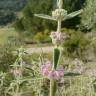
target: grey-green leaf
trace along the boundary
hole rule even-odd
[[[51,16],[43,14],[34,14],[34,16],[45,19],[53,20],[57,20]]]
[[[64,20],[70,19],[82,13],[83,12],[82,8],[81,10],[76,11],[69,14],[68,14]]]

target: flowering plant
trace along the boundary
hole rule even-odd
[[[55,45],[53,53],[53,63],[49,62],[51,61],[44,62],[46,63],[41,66],[41,71],[42,75],[50,79],[50,96],[56,96],[57,86],[58,88],[57,84],[56,80],[57,80],[64,76],[64,69],[62,68],[58,69],[57,67],[59,63],[59,60],[61,55],[61,51],[59,47],[62,43],[62,42],[68,38],[69,36],[64,33],[61,33],[61,22],[65,20],[69,19],[75,16],[76,16],[82,12],[82,10],[76,11],[69,14],[68,15],[67,10],[63,9],[62,8],[63,4],[63,0],[57,0],[57,4],[58,8],[56,10],[52,11],[52,16],[50,16],[42,14],[35,14],[35,16],[46,19],[53,20],[57,21],[58,22],[57,31],[55,32],[51,32],[51,35],[50,36],[52,40],[52,43]]]

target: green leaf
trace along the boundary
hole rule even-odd
[[[69,76],[67,77],[72,76],[80,76],[81,74],[80,73],[68,72],[63,75],[65,76]]]
[[[54,56],[53,54],[54,58],[53,56],[54,64],[54,65],[55,70],[57,66],[59,61],[60,55],[60,50],[58,48],[54,48]]]

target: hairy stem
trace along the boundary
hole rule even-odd
[[[56,96],[56,88],[57,90],[56,86],[57,88],[56,81],[53,79],[51,79],[50,82],[50,96]]]
[[[57,0],[57,4],[60,10],[62,8],[63,2],[62,0]]]
[[[60,32],[61,30],[61,20],[58,20],[57,32]]]

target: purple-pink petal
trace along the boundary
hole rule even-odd
[[[50,61],[46,61],[48,62],[44,62],[46,63],[41,66],[41,71],[42,75],[48,78],[58,79],[64,76],[64,71],[63,67],[59,68],[59,70],[52,70],[52,65]]]

